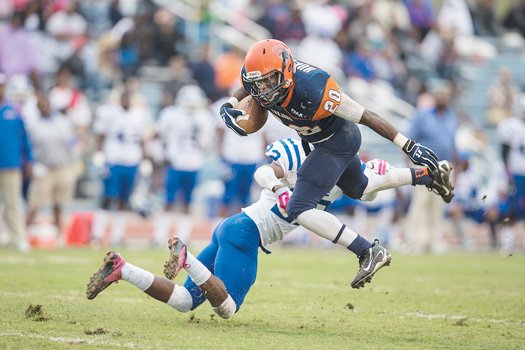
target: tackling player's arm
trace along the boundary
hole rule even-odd
[[[275,192],[279,189],[285,187],[279,179],[282,179],[285,175],[284,171],[280,165],[276,162],[272,162],[271,164],[264,165],[258,168],[255,173],[254,177],[256,181],[261,187]]]

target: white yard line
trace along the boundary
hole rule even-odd
[[[46,341],[73,344],[81,344],[108,345],[117,347],[134,349],[139,348],[143,347],[132,343],[124,343],[110,342],[103,339],[89,338],[91,339],[83,338],[74,338],[58,337],[46,336],[39,334],[24,333],[19,331],[13,330],[7,330],[3,331],[0,331],[0,337],[15,337],[37,339],[48,340]]]

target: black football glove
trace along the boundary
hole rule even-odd
[[[236,118],[244,114],[243,110],[236,109],[229,103],[227,102],[220,107],[220,114],[223,120],[227,127],[234,131],[237,135],[242,136],[248,136],[245,130],[236,123]]]
[[[438,168],[438,159],[434,152],[430,149],[412,140],[408,140],[402,149],[408,156],[414,164],[423,166],[427,167],[432,171],[436,171]]]

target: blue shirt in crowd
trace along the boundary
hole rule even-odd
[[[23,121],[22,119],[13,106],[2,102],[0,105],[0,171],[3,170],[20,168],[25,162],[29,162],[33,161],[30,141]]]
[[[439,160],[446,160],[453,161],[455,156],[455,137],[458,126],[457,118],[449,108],[442,114],[438,114],[436,108],[417,112],[410,122],[410,128],[406,136],[433,150],[436,154]]]

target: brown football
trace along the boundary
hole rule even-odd
[[[245,111],[246,113],[245,115],[237,117],[236,120],[239,126],[243,128],[248,134],[254,133],[261,129],[267,121],[268,115],[268,111],[264,109],[249,95],[240,101],[236,108]]]

